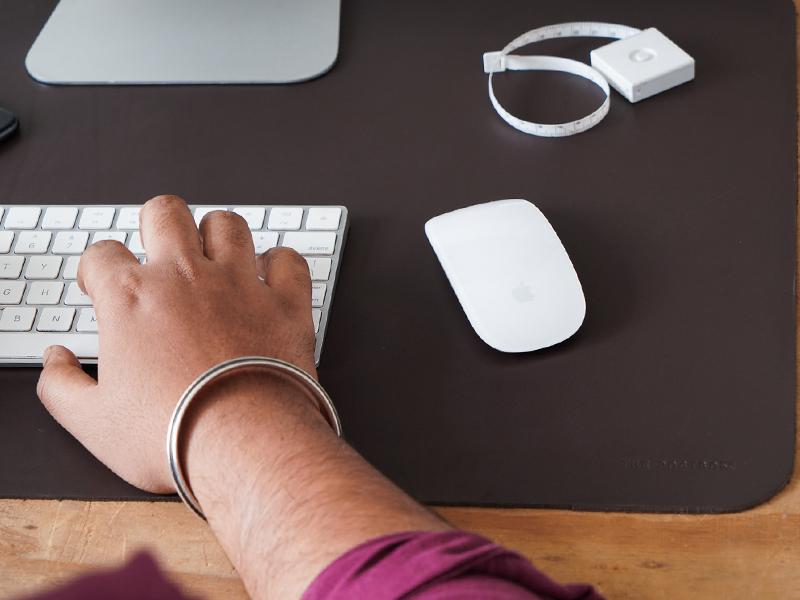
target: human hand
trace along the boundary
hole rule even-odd
[[[114,472],[140,489],[161,493],[175,490],[167,465],[165,446],[169,418],[183,390],[202,372],[224,360],[246,355],[269,356],[287,360],[314,375],[314,331],[311,316],[311,284],[306,261],[292,249],[276,248],[256,258],[250,231],[244,219],[232,212],[216,211],[205,215],[198,229],[184,201],[176,196],[158,196],[145,204],[140,215],[141,236],[148,255],[144,266],[118,241],[103,241],[90,246],[79,261],[78,284],[90,297],[96,311],[99,334],[98,381],[84,372],[72,351],[56,345],[46,353],[37,393],[53,417]]]

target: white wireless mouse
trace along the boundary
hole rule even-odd
[[[571,261],[558,236],[546,218],[535,205],[525,200],[511,199],[470,206],[432,218],[425,225],[426,234],[473,329],[484,342],[501,352],[527,352],[551,346],[571,337],[583,323],[586,307],[582,287]]]

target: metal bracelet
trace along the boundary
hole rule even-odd
[[[308,373],[292,364],[279,359],[259,356],[246,356],[225,361],[207,370],[191,383],[180,397],[170,420],[167,437],[167,454],[170,469],[178,495],[200,518],[206,519],[193,492],[188,484],[178,456],[180,427],[187,410],[192,401],[205,386],[217,378],[232,371],[250,367],[265,367],[288,376],[303,387],[315,397],[321,411],[337,436],[341,437],[342,433],[341,425],[338,415],[331,399],[322,386]]]

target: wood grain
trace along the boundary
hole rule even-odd
[[[441,508],[437,510],[455,525],[475,531],[522,552],[553,577],[562,581],[587,581],[596,585],[609,599],[663,600],[681,598],[725,599],[778,598],[800,598],[800,481],[798,477],[800,453],[796,453],[794,475],[788,486],[770,501],[750,511],[725,515],[643,515],[620,513],[586,513],[558,510],[532,510]],[[238,577],[207,526],[179,504],[103,502],[2,500],[0,504],[0,597],[13,597],[62,582],[92,569],[118,565],[142,548],[154,553],[171,578],[189,592],[211,600],[233,600],[247,597]]]

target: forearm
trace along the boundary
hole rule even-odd
[[[290,385],[279,383],[272,375],[253,374],[220,382],[194,410],[186,431],[185,462],[190,483],[210,523],[253,597],[298,597],[320,571],[342,553],[364,541],[393,532],[413,530],[447,530],[447,524],[409,498],[334,435],[312,403]]]

